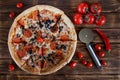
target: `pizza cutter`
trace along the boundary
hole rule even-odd
[[[92,58],[98,69],[101,69],[102,68],[101,64],[94,51],[90,43],[91,42],[92,42],[94,35],[93,37],[93,32],[89,29],[83,28],[85,29],[82,29],[79,33],[79,38],[81,42],[85,43],[88,50]]]

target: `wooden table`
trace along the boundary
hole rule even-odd
[[[120,0],[21,0],[21,2],[23,2],[25,6],[21,9],[18,9],[15,7],[16,3],[20,0],[0,0],[0,80],[120,80]],[[98,70],[95,66],[95,65],[90,69],[87,68],[80,63],[80,59],[79,61],[74,54],[74,56],[72,60],[76,60],[78,63],[78,64],[75,69],[71,69],[67,66],[64,67],[55,73],[48,75],[44,76],[32,75],[27,73],[23,71],[16,65],[12,59],[8,50],[7,41],[8,33],[12,23],[14,19],[10,19],[8,16],[10,11],[15,11],[16,15],[20,14],[22,11],[28,8],[37,4],[46,4],[54,6],[64,11],[67,16],[72,20],[72,15],[76,12],[77,8],[77,4],[84,1],[85,1],[89,3],[99,2],[102,6],[103,7],[103,11],[102,13],[106,16],[107,20],[106,24],[101,27],[97,27],[96,25],[88,25],[84,24],[77,26],[79,25],[75,25],[76,32],[78,33],[81,28],[85,28],[85,27],[93,29],[94,28],[98,28],[104,32],[108,37],[110,40],[111,45],[112,49],[110,56],[106,55],[103,59],[108,61],[108,65],[105,67],[103,67],[103,70]],[[78,51],[83,52],[84,55],[87,60],[91,61],[90,55],[86,49],[85,45],[78,40],[76,52]],[[104,45],[102,41],[98,35],[96,33],[94,42],[97,43],[101,44],[104,48]],[[8,64],[10,64],[11,63],[15,65],[15,71],[12,72],[8,70]]]

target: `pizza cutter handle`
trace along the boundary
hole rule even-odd
[[[92,58],[98,69],[102,69],[102,65],[101,64],[94,51],[90,43],[88,44],[86,44],[88,50]]]

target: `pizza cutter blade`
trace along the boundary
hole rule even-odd
[[[79,38],[81,42],[85,43],[88,50],[92,58],[98,69],[101,69],[102,68],[101,64],[94,51],[90,43],[91,42],[92,42],[94,35],[93,37],[93,32],[89,29],[82,29],[79,33]]]

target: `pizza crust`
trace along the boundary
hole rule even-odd
[[[17,65],[23,70],[29,73],[41,75],[44,75],[53,73],[60,69],[68,63],[69,63],[73,56],[76,49],[77,40],[77,36],[75,31],[74,26],[67,16],[64,14],[64,12],[57,8],[47,5],[37,5],[35,6],[30,8],[24,11],[16,17],[10,29],[8,37],[8,46],[11,56]],[[70,33],[71,37],[72,35],[72,39],[74,39],[73,43],[71,45],[73,46],[70,46],[70,50],[69,50],[68,54],[65,59],[58,64],[59,65],[54,66],[54,68],[50,68],[45,71],[41,71],[41,70],[37,68],[33,69],[32,67],[28,67],[25,63],[24,65],[25,62],[20,60],[18,56],[15,52],[14,48],[12,46],[12,42],[11,44],[12,40],[12,36],[14,35],[14,29],[17,25],[17,22],[20,18],[25,17],[31,13],[32,12],[36,10],[39,10],[40,11],[44,9],[48,9],[47,10],[51,11],[56,14],[60,14],[63,16],[61,16],[64,21],[70,29],[71,30]]]
[[[32,68],[34,67],[29,66],[26,64],[25,64],[21,66],[21,69],[28,73],[36,74],[40,75],[40,68],[38,67]]]

